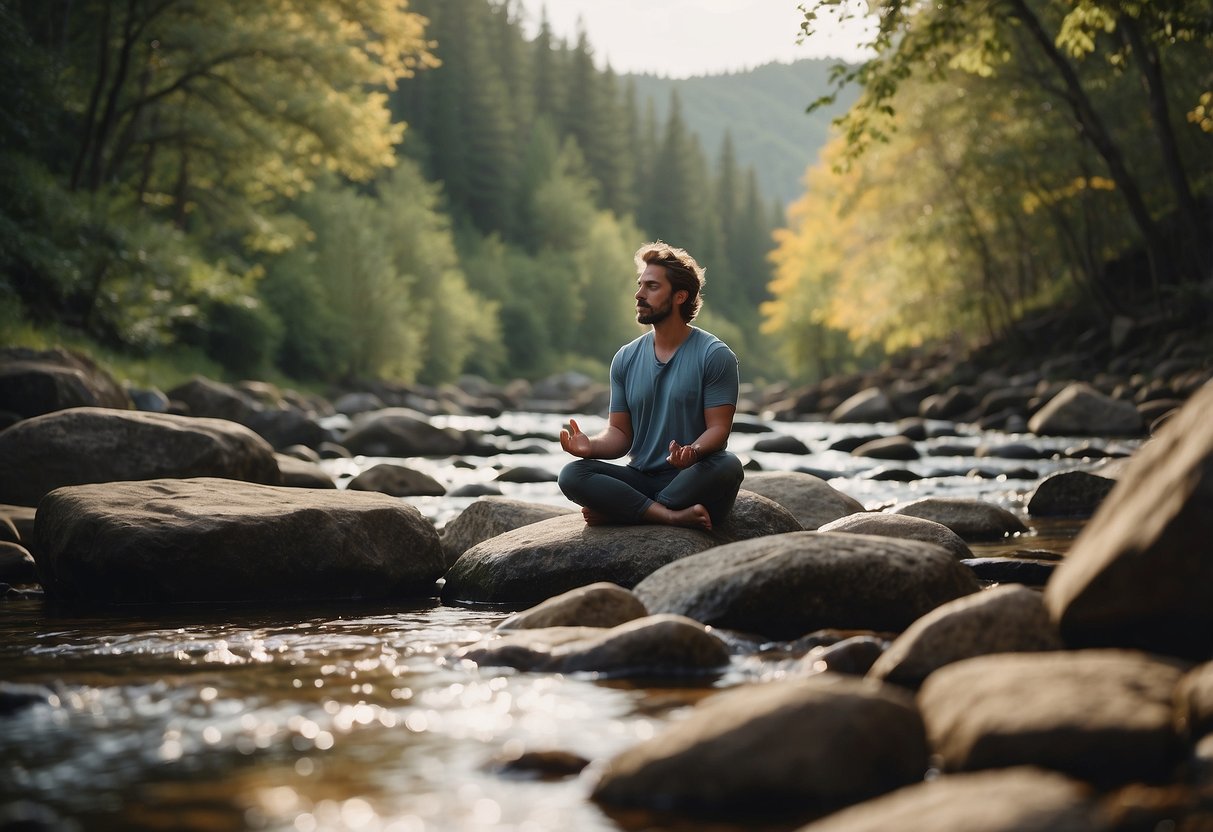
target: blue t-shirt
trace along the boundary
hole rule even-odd
[[[670,440],[689,445],[706,430],[704,408],[737,404],[739,388],[738,362],[735,355],[724,342],[704,330],[693,327],[691,333],[665,365],[657,361],[654,345],[654,333],[650,331],[620,348],[611,362],[611,412],[630,413],[633,436],[629,465],[650,474],[671,467],[667,461]]]

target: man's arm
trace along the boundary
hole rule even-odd
[[[681,445],[672,439],[670,443],[670,453],[666,460],[677,469],[685,469],[712,453],[725,447],[729,438],[736,409],[735,405],[721,405],[716,407],[705,408],[704,413],[706,428],[703,433],[688,445]]]
[[[581,431],[575,420],[570,419],[568,428],[560,431],[560,441],[563,449],[570,454],[583,458],[604,459],[612,459],[620,457],[631,448],[633,435],[630,413],[624,411],[610,413],[607,427],[593,438]]]

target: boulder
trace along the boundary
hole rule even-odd
[[[264,407],[255,398],[230,385],[195,375],[191,380],[168,391],[169,399],[184,404],[191,416],[230,420],[246,425]]]
[[[713,528],[712,535],[722,542],[728,542],[804,530],[802,526],[791,512],[777,502],[743,488],[739,492],[729,513],[723,522]]]
[[[21,536],[12,520],[0,510],[0,542],[20,543]]]
[[[933,832],[1112,832],[1117,828],[1096,803],[1088,785],[1060,774],[1031,767],[1023,766],[995,771],[946,775],[905,787],[891,793],[842,810],[801,828],[798,832],[888,832],[892,830],[929,830]]]
[[[1027,426],[1031,432],[1040,435],[1098,436],[1139,435],[1143,429],[1142,417],[1132,401],[1118,400],[1108,396],[1086,383],[1074,382],[1055,396],[1031,417]]]
[[[577,513],[533,523],[483,541],[466,550],[449,569],[441,597],[448,602],[484,602],[508,604],[529,604],[593,582],[608,581],[629,589],[661,566],[712,547],[717,541],[705,531],[654,525],[621,526],[591,526]]]
[[[1116,480],[1083,471],[1073,470],[1055,473],[1041,481],[1028,500],[1027,509],[1031,517],[1090,517],[1116,484]]]
[[[557,482],[557,474],[545,468],[534,466],[519,466],[506,469],[498,474],[495,480],[500,482],[523,483],[538,483]]]
[[[536,522],[574,513],[571,508],[530,502],[499,496],[487,496],[476,500],[442,528],[440,538],[448,565],[452,564],[468,549],[485,540]]]
[[[992,503],[973,499],[929,497],[913,501],[893,509],[891,513],[928,519],[946,526],[966,541],[996,540],[1011,535],[1028,531],[1027,526],[1014,514],[1008,510]]]
[[[944,393],[930,395],[923,399],[919,406],[919,415],[928,419],[938,419],[949,420],[962,417],[977,407],[979,402],[970,389],[959,387],[953,387]]]
[[[1044,587],[1049,581],[1057,567],[1057,563],[1052,560],[1027,557],[993,557],[968,558],[961,562],[971,569],[979,580],[987,582],[1002,583],[1016,583],[1034,587]]]
[[[1209,541],[1213,539],[1213,418],[1213,382],[1202,388],[1125,466],[1115,486],[1075,540],[1067,557],[1048,583],[1044,600],[1070,646],[1136,646],[1152,651],[1205,658],[1213,653],[1213,559],[1209,555]]]
[[[781,435],[759,439],[755,443],[753,449],[758,452],[781,453],[800,455],[806,455],[810,453],[809,447],[801,440],[791,436]]]
[[[747,472],[743,484],[745,490],[768,498],[788,509],[805,530],[812,530],[841,517],[864,510],[863,505],[853,498],[833,488],[822,478],[802,472],[772,471],[768,472]]]
[[[940,604],[978,590],[976,579],[946,550],[934,544],[866,535],[808,532],[797,532],[733,543],[677,560],[655,571],[634,587],[637,595],[649,611],[680,614],[709,625],[780,639],[796,638],[820,628],[834,628],[900,631]]]
[[[4,518],[6,522],[6,529],[10,524],[15,530],[17,535],[12,542],[19,542],[28,547],[33,540],[33,533],[36,510],[33,506],[6,505],[0,504],[0,518]]]
[[[275,457],[278,464],[282,479],[282,485],[291,487],[333,489],[337,487],[332,477],[328,474],[317,464],[284,454],[276,453]]]
[[[820,527],[818,531],[874,535],[903,539],[917,540],[936,544],[946,549],[959,561],[973,556],[969,547],[960,536],[942,524],[922,518],[908,515],[896,515],[880,512],[859,512],[835,520]]]
[[[28,550],[18,543],[6,541],[0,541],[0,583],[9,584],[22,584],[38,582],[36,566],[34,559]]]
[[[646,616],[647,610],[634,593],[615,584],[604,582],[598,582],[563,593],[526,610],[515,613],[497,625],[497,630],[534,629],[557,627],[588,627],[609,628]]]
[[[895,421],[898,417],[888,397],[878,388],[871,387],[854,394],[835,407],[829,414],[829,420],[838,423],[870,423]]]
[[[99,408],[75,408],[28,419],[0,433],[0,490],[0,501],[33,506],[48,492],[60,486],[160,478],[217,477],[269,484],[281,483],[281,474],[271,446],[249,429],[231,421]]]
[[[356,491],[371,491],[383,493],[395,497],[426,496],[443,496],[446,492],[446,487],[429,475],[409,467],[392,463],[379,463],[355,476],[347,485],[348,489]]]
[[[401,457],[448,456],[462,453],[468,445],[468,439],[462,432],[452,428],[440,428],[433,426],[423,414],[411,409],[394,407],[361,414],[354,418],[353,426],[341,442],[351,453],[372,456]]]
[[[724,644],[700,624],[680,616],[658,615],[639,618],[610,628],[584,627],[559,627],[515,631],[504,635],[495,635],[457,651],[454,658],[472,661],[482,666],[506,666],[528,671],[559,673],[589,672],[612,677],[665,677],[715,673],[728,664],[729,654]]]
[[[912,440],[902,435],[896,435],[868,441],[851,451],[852,455],[860,457],[889,460],[913,460],[921,458]]]
[[[415,507],[384,495],[267,486],[210,478],[71,486],[50,492],[38,507],[36,530],[39,572],[48,595],[61,599],[112,603],[269,602],[353,599],[406,599],[432,597],[444,567],[436,531]]]
[[[384,409],[388,406],[375,393],[363,392],[341,394],[333,403],[333,407],[336,412],[353,417],[360,414]]]
[[[60,348],[43,351],[20,347],[9,347],[0,350],[0,409],[27,418],[75,407],[99,407],[130,409],[133,405],[128,395],[109,373],[84,355]]]
[[[1172,722],[1173,699],[1183,673],[1177,664],[1134,652],[1113,650],[1082,650],[988,655],[956,662],[936,670],[925,681],[917,698],[933,747],[946,771],[963,771],[1031,764],[1051,769],[1103,786],[1171,778],[1184,750]]]
[[[757,814],[824,812],[882,794],[921,779],[927,767],[927,752],[921,719],[911,700],[895,691],[835,674],[820,674],[809,679],[748,686],[713,696],[697,705],[687,717],[673,723],[660,734],[618,754],[606,762],[593,789],[593,798],[603,803],[629,807],[751,817]]]
[[[295,408],[267,408],[258,411],[240,421],[267,440],[275,448],[284,448],[298,444],[313,448],[319,447],[321,443],[332,440],[334,436],[333,432],[323,426],[312,416]]]
[[[1056,626],[1049,618],[1039,593],[1022,586],[1010,585],[994,588],[945,603],[916,621],[892,643],[871,668],[869,675],[873,678],[912,688],[918,687],[932,672],[945,665],[968,658],[995,653],[1047,651],[1063,649]]]

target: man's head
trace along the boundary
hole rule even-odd
[[[705,280],[705,271],[687,251],[659,240],[642,246],[635,254],[634,259],[639,276],[649,266],[662,266],[666,278],[670,283],[672,294],[682,291],[686,293],[686,297],[677,308],[684,322],[690,323],[696,316],[702,303],[701,291]]]

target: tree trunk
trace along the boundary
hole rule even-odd
[[[91,190],[98,190],[102,182],[104,166],[103,161],[110,134],[114,127],[119,97],[126,80],[131,60],[131,54],[136,40],[135,33],[137,28],[135,24],[136,0],[128,0],[126,16],[123,26],[123,39],[115,78],[110,87],[105,106],[91,149],[89,165],[89,186]]]
[[[83,139],[73,164],[69,188],[74,191],[79,187],[86,159],[90,156],[93,144],[96,140],[97,126],[95,121],[103,89],[108,77],[109,65],[109,47],[110,3],[106,3],[99,28],[99,37],[96,76],[91,90],[84,120]]]

